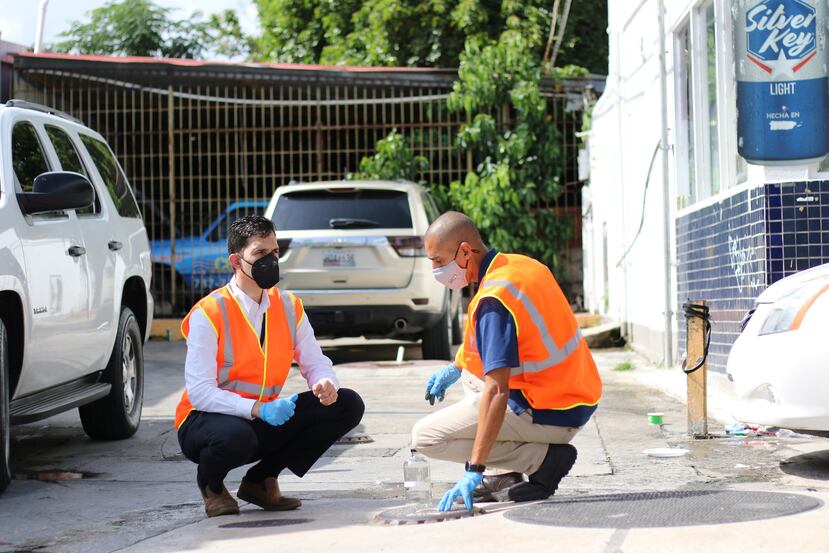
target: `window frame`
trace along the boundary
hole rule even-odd
[[[94,182],[90,171],[88,162],[84,159],[83,154],[72,134],[69,130],[54,123],[43,123],[43,130],[48,140],[48,145],[54,155],[55,160],[60,167],[61,172],[66,170],[51,136],[49,130],[50,127],[63,134],[70,143],[84,171],[84,175],[90,183],[95,193],[94,211],[90,213],[81,213],[76,210],[76,215],[80,218],[99,218],[103,217],[103,208],[100,199],[100,192],[97,185]]]
[[[40,134],[37,123],[32,120],[22,118],[12,122],[11,127],[11,133],[12,139],[10,156],[12,172],[14,180],[13,184],[16,193],[26,192],[14,166],[15,165],[14,134],[15,128],[19,125],[27,125],[31,127],[33,131],[46,165],[46,172],[54,171],[52,159],[51,161],[47,148],[45,148],[43,138]]]
[[[717,14],[715,0],[707,0],[694,7],[691,16],[690,49],[692,57],[691,66],[693,105],[693,134],[695,157],[695,203],[705,200],[720,193],[723,189],[722,172],[719,166],[722,156],[718,152],[716,166],[718,177],[718,191],[714,193],[710,182],[706,182],[713,171],[711,156],[712,139],[710,122],[707,116],[710,112],[710,105],[708,72],[707,15],[709,7],[713,6],[715,21],[715,35]],[[719,115],[721,102],[719,100],[719,84],[721,80],[716,62],[715,63],[715,89],[717,93],[717,103],[716,112],[717,116],[716,139],[720,150],[722,143],[720,139],[721,121]],[[719,57],[719,53],[715,50],[715,56]]]
[[[734,29],[730,0],[699,0],[691,5],[686,14],[672,30],[674,53],[674,99],[686,99],[690,113],[689,119],[690,131],[683,124],[679,109],[675,110],[677,160],[676,169],[677,188],[676,199],[678,209],[690,208],[718,196],[747,181],[748,167],[737,151],[736,74],[734,52]],[[714,88],[716,95],[716,135],[712,135],[709,117],[709,92],[707,46],[707,10],[713,5],[715,44]],[[676,70],[683,59],[681,34],[687,30],[690,85],[684,84],[683,76]],[[714,193],[709,178],[715,169],[718,174],[719,189]],[[717,162],[712,162],[712,138],[716,140]]]
[[[677,150],[676,163],[676,196],[677,208],[681,209],[696,203],[696,152],[694,148],[693,130],[695,125],[694,120],[694,112],[691,68],[693,61],[693,55],[691,51],[691,29],[690,16],[684,18],[676,27],[673,32],[674,73],[675,135],[675,142]]]
[[[106,140],[92,134],[78,132],[78,137],[83,148],[84,155],[88,160],[87,169],[94,172],[97,176],[101,185],[109,198],[115,213],[119,217],[127,219],[137,219],[143,222],[143,214],[125,172],[121,166],[119,160],[110,147]],[[132,217],[121,213],[115,201],[113,192],[108,185],[100,171],[93,155],[84,138],[99,143],[104,147],[114,161],[116,173],[123,177],[126,188],[137,212],[137,217]]]

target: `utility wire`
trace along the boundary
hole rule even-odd
[[[650,179],[656,156],[660,149],[661,141],[660,141],[654,150],[649,166],[646,178],[644,191],[643,193],[642,208],[639,226],[637,231],[633,239],[615,266],[619,268],[635,244],[642,231],[645,217],[645,210],[647,195]]]

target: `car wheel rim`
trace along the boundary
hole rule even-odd
[[[135,350],[132,338],[129,333],[125,333],[122,350],[122,367],[124,402],[125,411],[131,414],[135,401],[136,387],[137,383]]]

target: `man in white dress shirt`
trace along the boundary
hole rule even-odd
[[[361,397],[351,389],[340,389],[329,359],[322,353],[298,297],[274,287],[279,279],[279,250],[272,221],[260,216],[247,216],[232,222],[228,236],[229,261],[235,273],[228,284],[197,302],[181,325],[188,342],[185,366],[185,389],[176,412],[175,424],[181,448],[187,458],[198,464],[197,481],[209,516],[239,513],[238,504],[225,488],[224,479],[231,469],[257,461],[244,477],[236,496],[267,510],[286,510],[299,508],[301,501],[281,495],[276,478],[286,468],[301,478],[330,446],[360,422],[365,408]],[[285,398],[279,394],[294,360],[311,390]]]

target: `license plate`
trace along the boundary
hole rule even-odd
[[[323,267],[353,267],[356,265],[354,257],[354,252],[351,250],[332,250],[324,253],[323,258]]]

